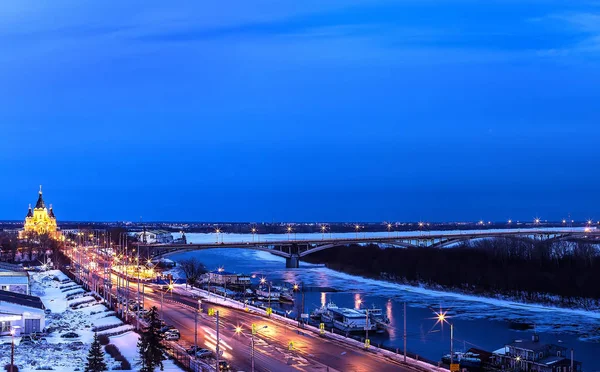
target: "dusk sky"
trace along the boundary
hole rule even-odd
[[[0,3],[0,219],[24,219],[29,203],[35,204],[39,185],[43,184],[45,200],[54,206],[58,220],[125,220],[218,221],[395,221],[504,220],[561,219],[570,213],[574,219],[600,218],[600,1],[501,0],[445,0],[159,1],[5,0]]]

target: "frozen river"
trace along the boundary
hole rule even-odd
[[[600,353],[600,312],[579,311],[516,303],[430,290],[349,275],[315,265],[301,263],[300,269],[285,269],[285,259],[263,252],[236,248],[230,249],[213,249],[173,254],[170,258],[176,261],[191,256],[196,257],[210,269],[222,267],[229,271],[256,275],[257,279],[263,276],[274,282],[302,283],[307,287],[333,288],[338,292],[305,292],[305,311],[309,312],[325,303],[332,301],[341,307],[356,307],[359,299],[368,307],[374,306],[384,309],[391,321],[389,334],[371,336],[373,344],[381,343],[388,346],[402,348],[403,340],[403,303],[407,301],[407,338],[408,350],[433,360],[439,360],[442,354],[449,352],[450,339],[449,328],[436,326],[432,309],[448,308],[456,313],[452,319],[455,330],[455,350],[474,347],[490,351],[495,350],[516,339],[530,339],[534,330],[520,331],[509,329],[510,322],[522,322],[534,325],[542,341],[562,344],[575,350],[575,359],[582,361],[584,371],[600,371],[600,361],[596,358]],[[188,242],[196,243],[215,240],[215,234],[187,234]],[[230,241],[252,240],[252,235],[229,237],[227,233],[223,239]],[[281,235],[271,237],[262,235],[264,239],[274,238],[281,239]]]

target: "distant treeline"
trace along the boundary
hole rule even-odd
[[[370,277],[382,278],[406,283],[431,285],[478,294],[501,294],[513,296],[532,301],[561,302],[562,305],[573,306],[596,307],[600,298],[600,256],[597,249],[592,245],[587,243],[538,241],[514,238],[499,238],[482,240],[452,248],[389,248],[383,249],[375,245],[365,246],[354,245],[323,250],[305,257],[308,262],[325,263],[332,269]],[[582,300],[586,298],[593,301]]]

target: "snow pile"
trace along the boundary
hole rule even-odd
[[[139,335],[134,332],[128,332],[118,336],[110,336],[111,344],[117,346],[122,355],[131,363],[133,369],[135,370],[138,362],[139,362],[139,355],[137,345],[139,339]],[[174,365],[173,361],[169,360],[163,361],[164,367],[164,371],[168,371],[172,372],[176,371],[179,372],[182,370]]]

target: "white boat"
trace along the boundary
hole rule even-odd
[[[312,318],[321,320],[323,322],[328,324],[333,322],[333,319],[328,312],[329,309],[337,309],[338,307],[334,303],[330,301],[330,302],[314,310],[311,314]]]
[[[370,331],[375,330],[377,325],[363,312],[354,309],[346,308],[328,308],[327,315],[325,316],[332,318],[333,322],[333,327],[344,332],[363,332],[368,329]]]
[[[321,322],[345,332],[363,332],[367,329],[371,331],[376,329],[376,324],[371,317],[367,317],[366,313],[363,311],[347,308],[340,308],[332,302],[329,302],[328,304],[316,309],[311,313],[311,317],[318,319],[320,318]]]
[[[262,287],[259,287],[256,291],[256,295],[261,299],[267,299],[271,298],[271,300],[278,300],[281,294],[280,292],[276,291],[275,292],[272,287],[270,291],[269,288]]]

